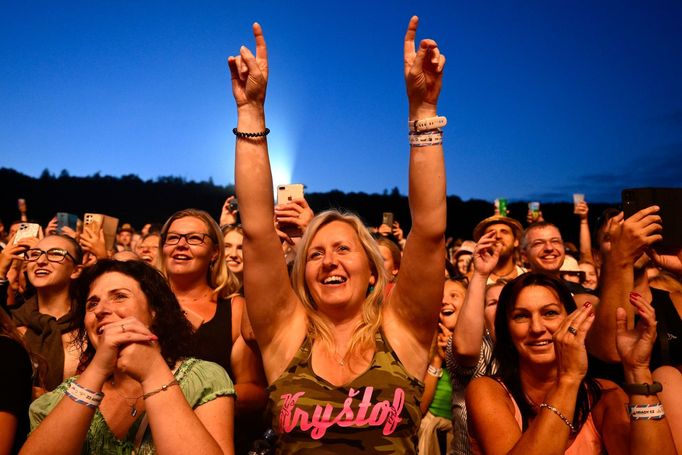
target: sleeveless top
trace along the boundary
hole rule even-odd
[[[218,298],[216,312],[212,319],[203,323],[194,333],[193,347],[191,349],[189,356],[216,363],[225,369],[230,378],[234,378],[230,363],[232,347],[232,324],[231,299]]]
[[[564,454],[567,455],[599,455],[606,452],[602,448],[602,442],[601,437],[596,428],[593,421],[591,412],[578,433],[573,440],[569,440],[569,444]],[[519,408],[513,397],[502,383],[500,383],[505,389],[514,406],[514,416],[520,430],[522,428],[522,416]],[[474,453],[483,453],[472,438],[472,449],[475,449]]]
[[[307,337],[283,374],[268,387],[268,409],[272,416],[273,429],[278,433],[277,453],[320,454],[336,453],[345,454],[389,453],[416,454],[417,434],[421,417],[419,406],[424,387],[423,382],[411,376],[378,331],[375,336],[376,348],[371,364],[366,371],[346,385],[336,386],[315,374],[311,362],[312,339]]]

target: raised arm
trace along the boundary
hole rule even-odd
[[[467,290],[464,302],[460,311],[453,337],[452,347],[455,364],[465,367],[475,366],[479,359],[485,324],[484,314],[486,285],[489,276],[496,266],[499,258],[499,248],[495,248],[496,238],[496,233],[491,231],[481,237],[476,245],[473,255],[473,274]]]
[[[646,247],[661,239],[661,218],[657,215],[658,207],[652,206],[639,211],[624,221],[622,213],[610,219],[607,227],[612,244],[610,251],[606,255],[602,270],[600,304],[595,308],[596,317],[594,330],[589,333],[587,340],[589,352],[604,361],[616,362],[620,360],[615,344],[616,325],[615,321],[616,309],[628,301],[629,293],[633,290],[634,278],[634,262]],[[632,327],[634,323],[634,311],[631,305],[625,305],[628,327]]]
[[[574,212],[579,218],[580,225],[579,228],[579,239],[580,261],[588,261],[594,264],[594,259],[592,253],[592,248],[590,231],[588,219],[589,207],[585,201],[581,201],[574,207]]]
[[[412,145],[410,151],[409,180],[409,197],[412,225],[405,247],[400,273],[396,286],[384,311],[386,319],[385,327],[389,327],[389,321],[395,321],[400,329],[411,335],[423,351],[427,351],[430,345],[442,297],[444,266],[444,236],[446,217],[445,173],[442,144],[438,130],[429,130],[437,140],[431,145]],[[404,43],[404,63],[409,109],[409,121],[413,122],[437,116],[437,103],[440,92],[445,58],[440,52],[435,41],[427,39],[420,42],[419,49],[414,49],[418,19],[415,15],[410,21]],[[421,134],[411,136],[411,140],[424,138],[428,135]],[[422,367],[426,368],[426,356],[424,356]]]
[[[294,313],[298,314],[297,320],[302,322],[302,310],[290,287],[288,274],[278,238],[273,225],[273,185],[267,146],[264,105],[268,75],[268,63],[266,43],[260,25],[256,23],[253,28],[256,45],[256,56],[244,46],[240,47],[239,55],[229,57],[228,62],[231,74],[232,89],[238,113],[235,161],[235,184],[244,235],[243,253],[244,257],[244,289],[249,317],[264,357],[266,372],[268,368],[267,356],[269,343],[278,341],[277,334],[286,328]]]

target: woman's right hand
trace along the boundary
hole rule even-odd
[[[564,319],[559,327],[554,333],[553,337],[557,361],[559,379],[567,379],[571,381],[581,381],[587,372],[588,364],[587,351],[585,345],[585,339],[589,330],[595,319],[593,308],[591,303],[587,302],[582,307],[577,309]]]
[[[100,328],[96,344],[96,352],[87,369],[95,372],[105,378],[109,377],[116,368],[126,368],[126,365],[119,365],[121,352],[129,345],[136,343],[149,344],[159,339],[143,324],[136,318],[131,316],[106,325]]]
[[[228,57],[228,65],[231,73],[232,87],[233,94],[238,108],[245,107],[250,105],[254,107],[262,108],[264,104],[268,77],[268,68],[267,49],[261,26],[257,23],[253,23],[253,31],[256,43],[256,56],[245,46],[241,46],[239,52],[239,56],[232,56]]]

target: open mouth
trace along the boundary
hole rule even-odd
[[[187,261],[192,259],[192,257],[188,255],[182,254],[177,254],[172,256],[172,259],[179,261]]]
[[[553,343],[553,341],[551,340],[542,340],[538,341],[532,342],[527,343],[527,345],[535,347],[540,347],[547,346]]]
[[[47,270],[43,269],[39,269],[35,271],[34,270],[34,275],[38,277],[45,276],[49,275],[51,272]]]
[[[326,278],[322,281],[323,284],[328,285],[336,285],[345,283],[348,280],[344,277],[338,276],[337,275],[333,275]]]

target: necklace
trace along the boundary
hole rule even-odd
[[[345,364],[345,357],[343,357],[337,353],[336,349],[335,348],[334,355],[334,359],[339,365],[340,366],[344,366]]]
[[[137,401],[144,396],[140,395],[136,397],[127,397],[120,393],[115,387],[115,383],[113,378],[111,382],[112,389],[115,393],[125,400],[126,404],[131,408],[130,414],[133,418],[137,415],[138,411],[136,407]],[[131,405],[129,400],[133,400]]]

